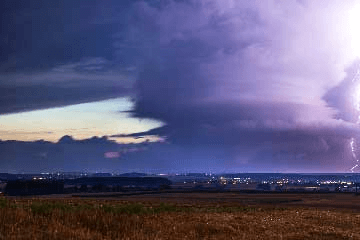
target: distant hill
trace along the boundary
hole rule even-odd
[[[120,174],[117,176],[126,177],[144,177],[148,176],[147,174],[143,173],[132,172],[130,173],[126,173]]]
[[[165,178],[159,177],[81,177],[83,178],[72,179],[68,179],[64,180],[65,184],[70,185],[92,185],[92,186],[101,184],[102,185],[125,186],[148,187],[159,187],[163,185],[171,185],[172,183],[171,181]]]

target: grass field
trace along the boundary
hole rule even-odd
[[[340,194],[241,194],[215,193],[211,194],[199,193],[181,195],[171,194],[136,196],[130,196],[122,198],[90,198],[68,197],[6,198],[0,198],[0,239],[300,239],[360,239],[360,213],[358,206],[359,196]]]

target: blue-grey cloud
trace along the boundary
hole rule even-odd
[[[133,114],[138,117],[158,119],[168,124],[168,134],[174,145],[181,146],[202,146],[210,150],[215,144],[220,152],[227,152],[226,157],[234,163],[233,168],[260,167],[262,162],[267,168],[272,165],[274,169],[288,159],[288,170],[301,169],[314,170],[325,164],[332,163],[328,170],[346,170],[344,166],[350,166],[354,163],[349,150],[349,138],[359,133],[356,127],[348,118],[336,117],[340,110],[324,98],[328,90],[340,84],[345,75],[345,65],[353,58],[338,50],[346,44],[334,38],[335,30],[328,30],[327,25],[336,18],[334,12],[339,3],[332,1],[325,12],[319,14],[318,9],[322,9],[323,5],[319,3],[292,1],[280,4],[275,1],[221,1],[180,2],[170,1],[165,8],[155,8],[144,2],[134,4],[133,15],[127,30],[118,34],[118,57],[122,58],[131,51],[137,56],[135,61],[138,71],[136,86],[137,95],[136,104]],[[278,159],[282,152],[283,160]],[[174,158],[178,154],[174,150]]]
[[[0,90],[1,94],[0,105],[0,113],[7,113],[74,104],[81,102],[95,101],[129,94],[128,90],[131,86],[129,72],[126,65],[114,64],[113,47],[113,33],[120,30],[121,12],[127,9],[131,1],[121,1],[117,3],[103,2],[73,1],[65,0],[59,1],[51,0],[47,1],[39,0],[26,1],[20,0],[9,1],[5,0],[0,2],[1,16],[0,49]]]
[[[358,136],[358,130],[354,123],[357,115],[347,97],[352,85],[346,77],[345,66],[354,60],[354,55],[348,41],[352,34],[343,31],[342,19],[356,1],[339,2],[335,1],[241,1],[225,0],[221,1],[205,0],[164,1],[160,0],[142,1],[138,0],[108,4],[104,2],[88,3],[81,1],[63,1],[61,6],[51,8],[53,1],[35,1],[31,6],[21,0],[3,9],[7,25],[1,47],[6,51],[0,63],[2,82],[0,86],[2,92],[10,90],[10,94],[2,98],[13,104],[2,103],[1,112],[25,110],[15,104],[15,88],[22,91],[19,103],[28,102],[32,104],[28,109],[44,106],[50,106],[113,96],[113,89],[125,94],[126,90],[136,94],[133,115],[140,118],[153,118],[164,122],[168,126],[136,135],[157,134],[169,137],[170,144],[160,145],[137,155],[128,164],[169,169],[187,166],[197,169],[208,166],[249,170],[253,171],[266,169],[288,171],[299,169],[310,171],[325,169],[330,171],[343,170],[351,166],[353,160],[349,151],[349,138]],[[42,95],[38,98],[32,95],[42,89],[49,89],[55,100],[48,100]],[[28,32],[10,17],[14,14],[21,23],[29,25],[32,30]],[[67,101],[63,94],[76,90]],[[59,17],[58,10],[67,15]]]
[[[76,140],[69,136],[64,136],[56,143],[49,142],[41,140],[32,142],[12,141],[0,141],[0,167],[2,172],[26,172],[31,173],[65,171],[85,171],[94,172],[98,171],[113,172],[125,172],[134,170],[134,166],[129,159],[139,153],[147,151],[149,148],[163,143],[150,143],[146,142],[138,144],[119,144],[104,137],[94,137],[82,140]],[[107,153],[113,153],[115,152],[119,154],[114,158],[109,158]]]

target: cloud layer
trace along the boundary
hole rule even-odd
[[[134,22],[122,36],[127,36],[126,42],[133,43],[132,39],[141,40],[137,45],[139,50],[143,48],[141,61],[137,64],[139,71],[136,86],[138,93],[134,115],[138,117],[153,118],[166,122],[171,130],[173,143],[184,146],[195,145],[219,148],[233,164],[229,164],[235,169],[267,169],[287,171],[346,171],[346,166],[350,166],[354,160],[349,153],[349,137],[357,137],[359,132],[353,121],[345,116],[350,108],[356,116],[353,105],[346,103],[347,110],[340,106],[341,102],[347,102],[353,95],[335,93],[336,97],[326,97],[334,89],[344,84],[353,74],[350,70],[346,73],[344,68],[356,57],[350,54],[343,39],[336,35],[337,25],[330,29],[329,24],[340,21],[345,7],[334,1],[323,3],[289,1],[281,3],[277,1],[179,1],[171,1],[160,8],[153,8],[143,1],[134,5]],[[351,88],[351,84],[347,84],[346,91]]]
[[[0,141],[0,166],[3,172],[22,173],[20,172],[31,173],[64,171],[68,172],[73,171],[102,172],[120,172],[141,171],[148,170],[143,166],[137,167],[131,164],[131,159],[134,155],[152,148],[157,145],[162,144],[158,142],[154,143],[150,143],[146,142],[138,144],[119,144],[104,137],[94,137],[82,140],[75,140],[70,136],[64,136],[56,143],[44,141],[25,142],[17,141]]]
[[[225,170],[245,171],[347,171],[354,163],[349,145],[350,137],[358,138],[356,101],[356,82],[352,81],[358,67],[351,42],[352,33],[346,31],[348,11],[355,6],[356,1],[290,1],[202,0],[151,0],[145,1],[121,1],[113,4],[99,3],[87,6],[68,1],[45,14],[53,0],[40,6],[4,8],[10,25],[15,23],[10,16],[15,12],[19,20],[44,33],[35,35],[33,43],[25,43],[29,38],[25,30],[16,29],[16,48],[12,46],[14,30],[8,29],[1,48],[8,49],[0,65],[2,81],[0,85],[0,93],[3,92],[0,113],[26,110],[104,98],[119,94],[134,95],[135,107],[132,115],[141,118],[151,118],[164,122],[168,126],[148,132],[169,137],[171,144],[150,150],[145,154],[137,154],[132,163],[137,166],[154,166],[165,169],[190,168],[203,170],[208,167]],[[53,23],[46,26],[55,31],[46,32],[34,17],[39,12],[41,21],[51,19]],[[65,11],[68,17],[56,17],[59,9]],[[29,9],[36,9],[37,13],[29,17]],[[23,106],[26,101],[30,107]]]
[[[120,30],[117,18],[113,16],[113,10],[126,9],[130,2],[122,1],[117,4],[86,2],[81,1],[77,2],[66,0],[62,1],[52,0],[47,1],[37,0],[31,1],[17,0],[11,1],[5,0],[0,3],[2,26],[0,34],[0,114],[61,106],[107,99],[131,94],[129,90],[132,86],[131,73],[126,66],[113,63],[113,25],[117,26],[116,31]]]

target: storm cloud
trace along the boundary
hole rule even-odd
[[[132,25],[128,27],[129,31],[121,33],[122,41],[128,44],[119,46],[119,55],[132,44],[136,43],[136,53],[141,52],[141,59],[137,64],[138,73],[135,89],[138,94],[133,115],[142,118],[154,118],[167,123],[171,141],[180,146],[208,146],[209,151],[214,146],[235,164],[230,165],[235,169],[246,169],[248,165],[254,169],[272,166],[272,170],[280,169],[286,171],[306,168],[307,171],[346,171],[344,166],[350,166],[354,160],[349,152],[349,141],[351,137],[357,137],[359,132],[353,121],[343,115],[340,105],[349,95],[333,97],[331,102],[326,96],[338,86],[343,85],[352,74],[350,70],[346,72],[346,66],[356,59],[346,49],[346,44],[336,34],[336,23],[332,30],[328,25],[339,20],[335,9],[346,9],[338,2],[319,3],[292,1],[283,2],[273,1],[170,1],[161,8],[155,8],[144,2],[135,3]],[[347,108],[354,110],[354,105],[347,104]]]
[[[41,140],[29,142],[17,141],[0,141],[0,166],[3,172],[11,172],[15,173],[24,172],[28,173],[51,172],[71,172],[75,171],[82,172],[112,172],[143,171],[147,168],[136,168],[129,160],[135,155],[162,144],[158,142],[149,143],[145,141],[138,144],[119,144],[113,141],[108,140],[106,136],[100,137],[93,137],[88,139],[76,140],[67,135],[60,138],[58,142],[54,143]]]
[[[32,1],[40,4],[20,7],[27,2],[15,1],[21,5],[15,7],[7,1],[4,10],[9,26],[15,22],[10,17],[14,12],[18,19],[32,27],[34,36],[31,43],[26,31],[19,27],[16,31],[9,29],[1,45],[6,53],[0,65],[1,77],[0,92],[4,92],[0,106],[1,113],[70,104],[81,101],[88,101],[120,95],[130,95],[134,97],[133,117],[150,118],[164,122],[166,126],[132,136],[155,135],[167,136],[169,144],[160,145],[142,153],[135,154],[129,164],[167,169],[188,168],[202,170],[209,168],[231,171],[326,171],[331,172],[348,171],[354,163],[349,144],[351,138],[359,138],[359,131],[356,124],[358,113],[353,95],[356,82],[352,81],[358,67],[355,54],[351,45],[351,33],[346,32],[346,15],[357,1],[290,1],[176,0],[122,1],[110,4],[97,2],[87,5],[83,2],[77,3],[64,0],[61,6],[51,8],[52,1]],[[29,8],[40,13],[42,21],[51,18],[48,33],[29,12]],[[49,95],[34,96],[40,89],[48,89]],[[65,11],[68,17],[56,17],[59,9]],[[37,28],[44,34],[34,34]],[[69,98],[65,97],[66,92],[72,92]],[[30,107],[22,106],[28,100]],[[16,48],[13,42],[16,34]]]
[[[116,31],[120,30],[119,19],[113,16],[114,11],[119,15],[131,3],[126,1],[119,1],[118,5],[102,2],[85,1],[53,0],[46,1],[40,0],[25,1],[21,0],[5,0],[0,2],[1,16],[0,49],[0,114],[34,110],[94,101],[112,98],[131,94],[129,90],[132,86],[131,73],[125,65],[114,64],[112,43],[113,39],[113,24],[117,26]]]

